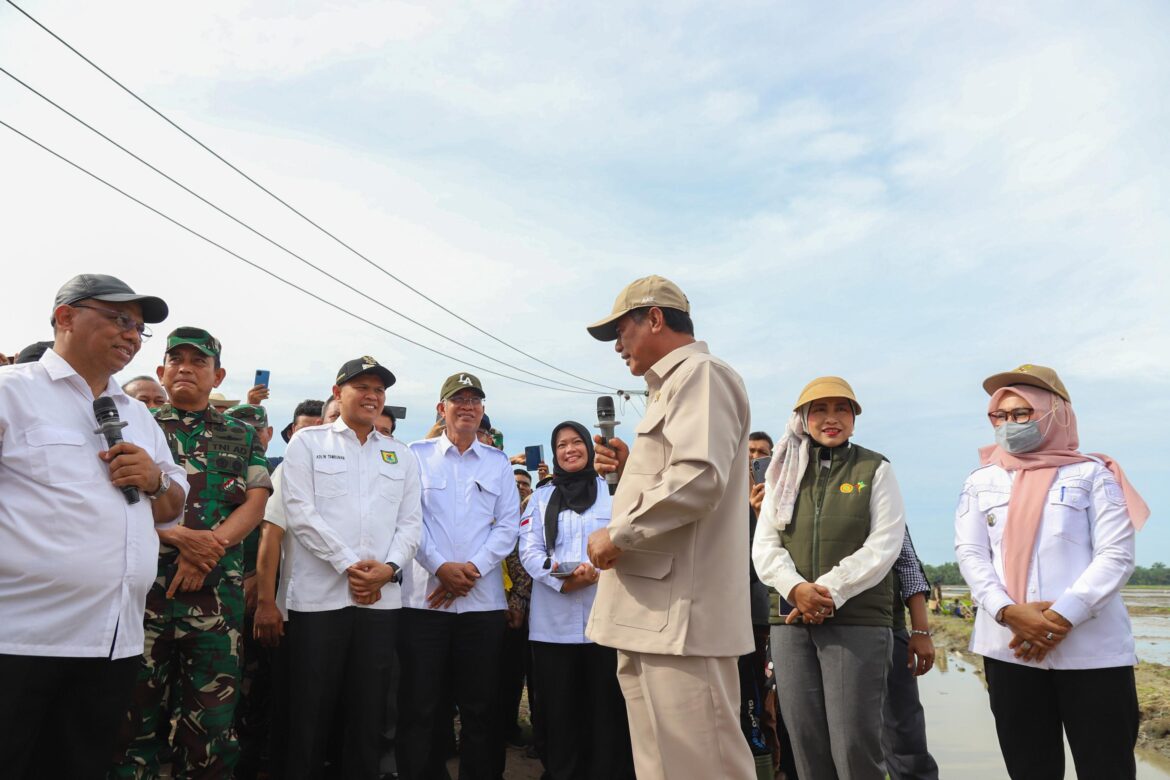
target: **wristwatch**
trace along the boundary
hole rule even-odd
[[[160,471],[159,488],[155,491],[147,494],[148,498],[153,501],[158,499],[165,495],[170,489],[172,482],[166,471]]]
[[[402,569],[395,562],[388,562],[388,565],[392,567],[395,572],[389,581],[393,583],[401,584],[402,580]]]

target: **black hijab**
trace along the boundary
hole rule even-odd
[[[592,439],[587,429],[580,423],[573,421],[565,421],[554,428],[551,438],[554,466],[552,482],[554,487],[545,511],[544,522],[544,531],[547,553],[543,568],[551,569],[551,556],[558,534],[558,522],[561,511],[567,508],[581,515],[595,504],[597,497],[597,473],[594,468],[594,452]],[[564,470],[556,456],[556,445],[558,433],[565,428],[571,428],[580,435],[585,445],[587,462],[585,468],[572,472]]]

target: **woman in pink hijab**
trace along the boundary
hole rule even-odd
[[[970,648],[982,655],[999,742],[1011,778],[1038,780],[1065,778],[1062,733],[1067,736],[1079,779],[1134,778],[1138,712],[1133,666],[1136,662],[1132,629],[1120,592],[1134,568],[1134,536],[1150,513],[1117,464],[1105,455],[1079,453],[1076,419],[1067,391],[1054,370],[1031,364],[987,378],[983,386],[991,396],[987,414],[997,442],[980,450],[981,466],[967,478],[957,510],[955,546],[960,568],[979,607]]]

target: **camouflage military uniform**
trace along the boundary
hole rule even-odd
[[[165,596],[178,564],[178,549],[161,544],[157,578],[146,598],[144,662],[137,682],[129,718],[129,729],[136,735],[112,777],[152,777],[158,774],[161,744],[156,734],[171,712],[163,703],[168,686],[175,688],[178,718],[174,735],[175,777],[201,777],[230,778],[238,753],[233,721],[240,675],[241,628],[244,615],[242,544],[229,548],[198,591],[176,592],[171,600]],[[259,440],[251,425],[225,417],[210,406],[202,412],[183,411],[168,404],[153,412],[170,445],[175,462],[186,469],[190,485],[182,525],[195,530],[215,530],[244,500],[249,488],[272,488]]]

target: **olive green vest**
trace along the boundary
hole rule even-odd
[[[870,532],[870,494],[878,466],[886,459],[880,454],[852,444],[830,449],[813,444],[808,467],[802,479],[791,523],[781,532],[781,542],[792,558],[799,573],[809,582],[814,581],[863,545]],[[851,597],[830,621],[838,625],[892,626],[893,583],[891,574],[887,574],[875,587]],[[827,454],[831,459],[829,468],[822,468],[820,461]]]

